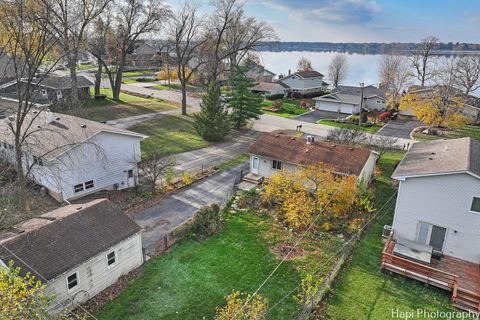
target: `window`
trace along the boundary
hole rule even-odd
[[[281,170],[282,168],[282,162],[278,160],[273,160],[272,163],[272,169]]]
[[[74,186],[74,193],[78,193],[79,192],[84,191],[84,187],[83,182],[82,184],[78,184]]]
[[[62,97],[62,91],[61,90],[57,90],[56,93],[57,99],[62,99],[63,95]]]
[[[43,160],[41,158],[34,156],[33,157],[33,164],[36,165],[43,166]]]
[[[42,96],[47,97],[48,96],[47,91],[46,89],[42,89],[41,92]]]
[[[107,266],[109,267],[115,264],[116,260],[116,258],[115,251],[113,251],[107,254]]]
[[[94,187],[94,183],[92,179],[91,181],[89,181],[85,182],[85,189],[90,189]]]
[[[134,177],[133,172],[133,170],[131,169],[129,170],[128,171],[128,178],[133,178]]]
[[[471,209],[469,209],[473,212],[480,213],[480,198],[478,197],[474,197],[472,201]]]
[[[79,283],[78,282],[78,278],[77,273],[73,273],[66,278],[68,291],[71,291],[78,287]]]

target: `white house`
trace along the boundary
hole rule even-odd
[[[393,174],[393,178],[400,182],[397,199],[393,224],[394,237],[422,245],[430,252],[480,264],[480,142],[471,138],[451,139],[416,143],[411,147]]]
[[[46,285],[46,293],[50,295],[54,294],[54,299],[49,308],[49,313],[56,314],[66,309],[73,309],[113,284],[123,275],[142,265],[144,261],[142,250],[141,231],[140,227],[130,218],[106,199],[100,199],[83,204],[69,205],[24,222],[0,234],[0,261],[6,266],[9,261],[13,261],[15,266],[20,267],[22,276],[29,272]]]
[[[339,86],[333,90],[331,94],[313,98],[316,102],[315,108],[319,110],[329,111],[347,114],[354,114],[359,113],[361,100],[361,88],[353,86]],[[385,92],[371,85],[364,87],[364,109],[371,111],[381,111],[386,109],[386,97]]]
[[[29,135],[23,146],[23,163],[24,171],[30,179],[46,188],[53,197],[59,201],[75,199],[104,189],[125,189],[136,185],[138,176],[137,165],[141,158],[140,141],[145,137],[140,134],[69,115],[55,113],[47,111],[41,112],[35,111],[28,115],[24,123],[24,128],[31,124],[26,130]],[[6,118],[0,121],[0,155],[10,162],[15,164],[14,139],[13,135],[8,125],[13,119]]]
[[[301,94],[318,93],[325,91],[328,87],[328,83],[323,81],[324,75],[316,71],[299,71],[283,77],[275,81],[286,88],[288,92],[297,92]]]
[[[347,175],[351,175],[357,177],[358,181],[362,183],[367,183],[371,180],[378,157],[377,152],[362,148],[356,148],[334,144],[330,142],[322,141],[316,141],[312,135],[306,139],[296,138],[288,135],[271,133],[264,133],[247,151],[250,155],[250,173],[258,176],[267,177],[282,169],[295,170],[298,165],[303,166],[324,163],[332,166],[337,173]]]

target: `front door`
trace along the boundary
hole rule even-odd
[[[259,158],[257,157],[252,157],[251,170],[252,173],[258,175],[259,171]]]
[[[446,228],[441,227],[433,225],[432,228],[430,240],[429,244],[432,246],[435,251],[442,252],[446,233]]]

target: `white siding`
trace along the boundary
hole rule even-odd
[[[282,82],[288,85],[291,89],[300,91],[317,88],[324,88],[323,83],[323,77],[309,78],[301,79],[297,76],[293,75],[281,79]]]
[[[338,102],[334,101],[316,100],[316,109],[321,110],[336,112],[344,113],[349,114],[358,113],[359,109],[359,105],[343,103],[339,101]]]
[[[366,99],[365,102],[365,108],[367,108],[369,110],[374,110],[379,111],[384,110],[386,109],[385,100],[379,97],[371,97],[373,98]]]
[[[371,153],[364,167],[359,175],[358,181],[359,181],[366,185],[367,184],[371,181],[374,171],[378,158],[378,154],[375,152],[371,152]]]
[[[55,303],[52,303],[50,312],[53,314],[60,312],[62,306],[70,309],[86,301],[116,282],[119,277],[142,265],[143,261],[141,234],[139,233],[119,243],[108,250],[99,254],[75,268],[65,273],[52,281],[47,285],[46,290],[51,293],[55,294]],[[66,277],[77,271],[79,286],[68,293]],[[108,268],[106,255],[111,251],[115,251],[116,259],[116,263]]]
[[[480,263],[480,250],[478,246],[480,242],[480,215],[469,211],[474,196],[480,197],[480,180],[468,174],[456,174],[450,175],[408,178],[400,183],[393,225],[395,236],[416,242],[418,226],[420,221],[447,228],[443,252],[444,254],[465,260]]]
[[[253,157],[257,157],[259,158],[259,162],[258,175],[266,177],[272,176],[275,172],[279,171],[277,170],[272,168],[272,163],[274,159],[263,157],[264,156],[251,155],[251,158]],[[279,160],[282,161],[282,169],[293,170],[297,167],[294,165],[290,163]],[[252,171],[251,167],[253,162],[252,159],[250,162],[250,171]]]

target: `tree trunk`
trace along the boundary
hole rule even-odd
[[[115,85],[112,88],[112,96],[113,100],[118,101],[120,101],[120,95],[122,80],[123,72],[125,64],[126,58],[126,52],[124,55],[123,53],[116,73]]]
[[[15,166],[17,172],[17,176],[18,184],[17,183],[18,191],[17,189],[19,199],[23,205],[25,212],[30,215],[31,210],[27,192],[27,180],[25,176],[24,177],[23,165],[22,152],[19,145],[19,141],[16,141],[15,152],[16,161]]]
[[[97,72],[95,76],[95,89],[94,94],[99,96],[101,87],[102,69],[102,64],[99,58],[98,60],[98,67]]]
[[[71,103],[74,108],[78,107],[80,104],[78,93],[77,84],[77,77],[76,66],[77,60],[75,55],[73,54],[69,54],[68,59],[68,66],[70,71],[71,83]]]
[[[184,80],[182,81],[181,82],[182,100],[182,115],[187,115],[187,98],[186,85],[186,81]]]

